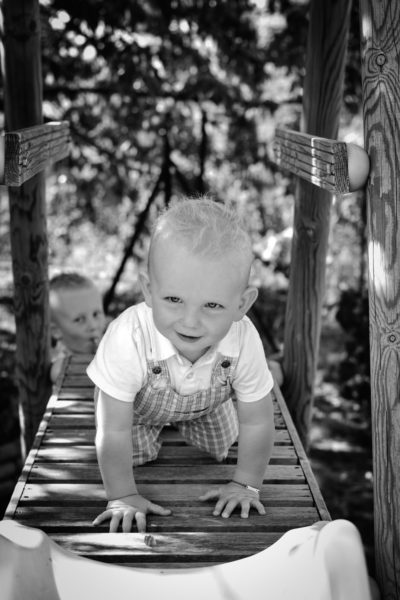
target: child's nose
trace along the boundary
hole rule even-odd
[[[87,322],[88,328],[91,331],[96,331],[98,326],[98,322],[96,318],[94,317],[89,317]]]
[[[184,325],[189,328],[193,328],[197,326],[199,323],[199,318],[198,311],[195,309],[186,308],[183,315],[183,319],[182,320]]]

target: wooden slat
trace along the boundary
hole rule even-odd
[[[216,563],[233,561],[259,552],[270,546],[281,537],[281,532],[263,532],[259,533],[251,532],[208,532],[203,534],[188,532],[172,532],[167,534],[153,534],[155,545],[150,547],[145,543],[145,534],[129,533],[91,533],[56,535],[52,535],[52,539],[64,548],[89,558],[122,564],[137,558],[138,562],[163,562],[167,567],[169,562],[175,562],[181,560],[198,563],[204,560],[208,561],[212,560]]]
[[[196,483],[222,484],[231,479],[234,471],[234,463],[230,465],[208,464],[197,464],[194,470],[193,465],[181,464],[179,458],[174,463],[164,464],[157,466],[151,464],[142,466],[135,469],[135,479],[139,485],[146,482],[154,482],[175,484],[183,480],[189,485]],[[84,464],[80,462],[72,466],[66,463],[52,463],[35,463],[32,468],[29,481],[41,482],[54,481],[61,483],[75,482],[101,482],[100,472],[97,464]],[[305,482],[304,474],[302,468],[298,465],[269,464],[264,475],[264,483],[275,483],[282,481],[289,483],[301,483]]]
[[[148,531],[176,531],[193,530],[193,522],[200,518],[200,527],[203,532],[211,529],[238,531],[249,528],[249,522],[256,531],[285,531],[289,528],[303,527],[318,520],[318,513],[314,506],[300,506],[294,511],[292,506],[266,506],[266,516],[255,513],[249,521],[243,519],[235,512],[229,520],[223,519],[217,519],[210,514],[210,507],[190,504],[186,505],[177,505],[172,502],[166,504],[173,510],[173,519],[153,515],[148,518]],[[97,513],[96,506],[83,505],[78,507],[64,506],[61,514],[58,506],[35,506],[34,510],[28,505],[24,504],[17,509],[15,517],[22,524],[43,529],[48,533],[59,533],[79,531],[84,532],[93,532],[92,522]],[[108,531],[108,523],[97,526],[95,531],[102,532]]]
[[[70,147],[69,123],[65,121],[60,122],[53,122],[4,133],[4,175],[0,183],[9,186],[19,186],[34,175],[43,170],[49,165],[68,156]]]
[[[43,445],[36,457],[35,466],[44,462],[57,463],[70,463],[72,468],[73,463],[78,462],[82,464],[89,464],[97,463],[96,451],[94,446],[68,446],[68,453],[64,445],[61,449],[53,444]],[[187,465],[215,465],[215,460],[208,454],[196,448],[174,445],[168,446],[164,445],[161,450],[157,458],[157,464],[166,465],[182,466]],[[272,465],[297,465],[299,461],[297,454],[293,446],[286,445],[274,446],[270,463]],[[228,465],[236,464],[237,460],[237,446],[230,449],[229,454],[224,463]]]
[[[19,505],[56,505],[60,506],[105,505],[105,495],[103,485],[99,483],[48,483],[40,484],[30,483],[26,484],[20,497]],[[210,484],[204,483],[187,485],[183,480],[182,483],[171,485],[167,483],[143,483],[140,488],[143,495],[164,505],[195,503],[204,505],[198,498],[210,488]],[[282,480],[279,484],[264,484],[261,489],[261,498],[267,505],[284,506],[313,506],[313,499],[308,484],[304,483],[291,484]],[[197,527],[194,522],[193,527]]]
[[[348,171],[347,143],[310,135],[287,129],[279,128],[275,131],[274,150],[276,163],[282,168],[312,183],[333,193],[343,194],[350,192],[350,185]]]

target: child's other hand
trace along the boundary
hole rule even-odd
[[[93,525],[98,525],[106,520],[110,519],[109,533],[117,532],[121,522],[122,532],[130,532],[132,527],[133,520],[135,519],[138,532],[142,533],[146,532],[146,515],[149,513],[158,514],[164,516],[171,514],[171,510],[162,507],[150,501],[138,494],[134,494],[120,499],[109,501],[107,505],[107,509],[100,514],[93,522]]]
[[[236,507],[240,507],[242,518],[247,518],[252,506],[262,515],[266,513],[263,505],[260,501],[257,493],[249,490],[233,482],[230,482],[218,488],[205,493],[204,495],[200,496],[200,500],[204,501],[214,499],[218,499],[213,512],[214,516],[221,516],[224,518],[228,518]]]

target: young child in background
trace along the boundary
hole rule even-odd
[[[101,295],[94,283],[88,278],[75,272],[58,274],[50,280],[50,289],[49,298],[51,318],[52,338],[57,341],[54,349],[50,377],[54,384],[60,372],[63,359],[67,354],[94,354],[105,328],[106,324]]]
[[[107,509],[95,519],[94,525],[110,519],[110,531],[117,531],[120,523],[124,532],[130,531],[134,518],[139,532],[145,532],[147,512],[168,515],[171,511],[153,503],[139,493],[134,476],[133,467],[155,459],[160,448],[159,435],[165,424],[175,423],[185,440],[212,455],[220,462],[227,456],[230,446],[238,439],[238,459],[232,480],[215,490],[208,491],[201,500],[217,499],[213,515],[227,517],[239,506],[244,519],[252,506],[261,514],[266,513],[259,499],[259,490],[272,451],[274,434],[273,408],[270,393],[273,383],[258,332],[245,315],[257,297],[257,289],[248,284],[253,255],[249,237],[233,212],[209,199],[188,199],[174,205],[158,219],[151,239],[147,272],[140,275],[145,302],[129,308],[110,324],[87,371],[96,386],[96,446],[99,464],[108,501]],[[237,401],[237,409],[232,403],[233,396]]]

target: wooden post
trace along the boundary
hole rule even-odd
[[[377,577],[384,600],[397,600],[400,596],[400,314],[400,68],[400,3],[396,0],[360,0],[360,9],[364,120],[366,147],[370,157],[371,167],[367,196],[370,326],[372,422],[374,465],[374,517]]]
[[[41,172],[18,187],[9,187],[11,243],[13,268],[17,350],[16,366],[20,405],[22,409],[22,426],[26,447],[30,447],[51,391],[48,372],[49,364],[48,254],[44,176]],[[38,0],[3,0],[4,37],[5,126],[8,131],[42,124],[42,87],[39,4]]]
[[[306,448],[313,398],[313,392],[319,345],[321,312],[325,286],[325,268],[330,219],[331,193],[316,187],[307,181],[299,180],[296,195],[289,289],[285,322],[283,368],[285,376],[283,391],[300,436]],[[306,67],[306,74],[303,91],[303,118],[301,130],[306,133],[332,139],[337,137],[340,108],[341,104],[351,2],[347,0],[311,0]]]

